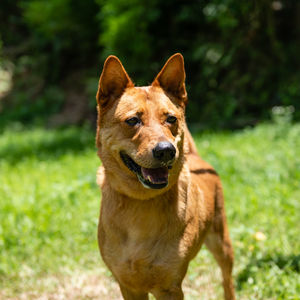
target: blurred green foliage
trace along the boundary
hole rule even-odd
[[[95,82],[100,73],[103,61],[110,53],[119,56],[130,75],[137,84],[145,85],[150,83],[167,58],[175,52],[181,52],[185,57],[187,76],[187,85],[190,101],[187,112],[188,120],[198,124],[202,127],[241,127],[254,124],[263,119],[269,118],[272,106],[295,106],[295,119],[300,120],[300,59],[300,3],[294,0],[275,1],[267,0],[244,1],[230,0],[200,0],[196,1],[170,0],[161,1],[131,0],[50,0],[22,0],[16,1],[2,0],[0,4],[0,32],[3,42],[3,52],[6,58],[12,60],[16,66],[14,88],[4,108],[4,113],[13,108],[15,117],[26,123],[38,117],[35,109],[29,109],[25,116],[21,111],[22,104],[31,107],[32,103],[44,101],[45,117],[62,110],[67,97],[65,82],[75,72],[81,74],[77,80],[83,83],[83,91],[89,99],[88,107],[91,111],[94,106],[94,97],[90,97],[90,83]],[[61,89],[59,101],[53,97],[55,103],[54,108],[50,108],[43,94],[49,95],[49,90]],[[96,84],[92,94],[96,94]]]

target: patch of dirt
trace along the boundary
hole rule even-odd
[[[114,300],[122,300],[118,285],[113,280],[113,279],[98,272],[91,272],[85,273],[77,272],[69,276],[62,277],[60,276],[50,276],[39,279],[35,284],[35,290],[26,288],[26,290],[14,296],[9,295],[9,291],[5,291],[0,292],[0,299],[13,300],[81,300],[85,299]]]
[[[0,291],[0,299],[3,300],[122,300],[121,294],[118,285],[112,277],[108,276],[105,269],[99,271],[79,272],[79,271],[67,276],[49,276],[34,280],[30,283],[25,280],[22,284],[23,286],[18,287],[21,291],[13,295],[11,290],[6,290]],[[222,299],[222,294],[220,274],[217,270],[211,270],[191,279],[187,276],[184,282],[183,287],[186,300],[207,299]],[[155,299],[151,295],[150,299]]]

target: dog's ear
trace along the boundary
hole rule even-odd
[[[134,85],[128,75],[119,59],[115,56],[111,55],[106,60],[100,77],[98,89],[96,97],[97,101],[100,106],[104,106],[109,102],[107,101],[113,100],[119,98],[127,87],[133,87]]]
[[[185,76],[184,61],[183,57],[180,53],[176,53],[168,59],[164,66],[155,79],[152,84],[152,86],[159,86],[176,98],[185,105],[187,101],[187,95],[185,87]]]

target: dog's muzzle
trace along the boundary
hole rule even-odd
[[[161,160],[163,166],[158,168],[146,168],[139,165],[128,155],[124,151],[120,151],[120,156],[125,165],[134,173],[135,173],[137,177],[144,187],[154,189],[161,189],[167,186],[168,184],[169,169],[171,169],[171,165],[166,163]],[[170,155],[172,156],[173,154],[160,154],[162,158],[167,156],[169,164],[172,159],[170,161]],[[176,149],[175,152],[176,154]],[[174,156],[175,158],[175,153]]]

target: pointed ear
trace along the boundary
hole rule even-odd
[[[168,59],[164,66],[155,79],[152,84],[152,86],[159,86],[167,92],[178,99],[186,105],[187,99],[187,95],[185,87],[185,78],[184,61],[183,57],[180,53],[176,53]]]
[[[111,55],[106,59],[99,82],[98,91],[96,97],[99,105],[102,106],[107,105],[108,101],[113,100],[119,98],[123,94],[124,90],[128,87],[134,86],[133,82],[132,82],[119,59],[115,56]]]

